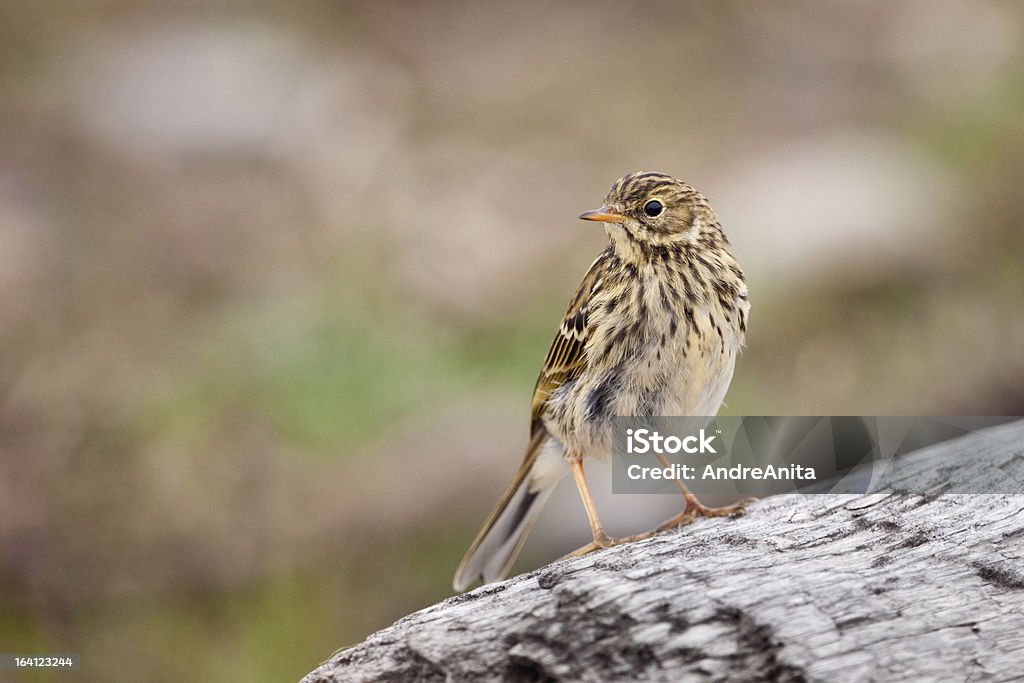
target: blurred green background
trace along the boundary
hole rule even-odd
[[[598,227],[577,220],[626,171],[659,169],[689,181],[711,198],[749,277],[753,317],[725,411],[734,414],[1023,414],[1024,405],[1024,3],[961,0],[904,2],[404,3],[269,2],[167,3],[12,1],[0,3],[0,653],[81,652],[81,671],[24,676],[39,681],[294,681],[340,647],[449,594],[451,571],[522,458],[533,381],[568,297],[606,238]],[[520,569],[538,566],[589,538],[574,489],[565,482],[527,547]],[[613,534],[646,529],[678,502],[604,498],[604,515]]]

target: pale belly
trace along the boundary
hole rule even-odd
[[[549,432],[565,445],[566,453],[605,460],[610,456],[612,441],[612,419],[621,416],[712,416],[716,414],[725,396],[732,378],[736,357],[743,341],[740,331],[729,326],[718,332],[710,322],[707,310],[694,310],[693,328],[700,329],[700,335],[690,331],[690,343],[688,347],[683,329],[676,335],[668,335],[665,321],[666,343],[646,343],[622,354],[595,372],[592,364],[578,380],[558,389],[552,397],[550,416],[545,422]],[[659,341],[663,330],[657,320],[651,322],[651,338]]]

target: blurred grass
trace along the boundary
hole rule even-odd
[[[195,447],[208,439],[222,416],[241,410],[257,414],[284,442],[305,453],[334,458],[379,436],[383,430],[466,392],[513,390],[526,397],[549,342],[550,333],[543,316],[519,313],[510,319],[495,318],[488,323],[460,327],[439,325],[401,300],[370,297],[354,299],[339,302],[339,295],[317,297],[314,303],[294,306],[306,314],[297,322],[293,311],[280,317],[261,308],[227,317],[199,363],[182,370],[184,376],[167,395],[153,397],[138,409],[137,428],[142,435],[167,437],[182,447]]]
[[[957,169],[981,170],[1004,158],[1007,144],[1019,144],[1024,136],[1024,121],[1020,115],[1024,108],[1024,68],[1019,66],[1001,72],[984,97],[951,103],[945,115],[923,122],[919,120],[910,121],[907,132],[910,138],[919,140],[925,150],[929,150],[945,163]]]

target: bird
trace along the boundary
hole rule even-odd
[[[613,444],[612,418],[624,416],[712,416],[717,414],[732,379],[736,358],[744,344],[750,306],[746,281],[718,219],[707,199],[689,184],[663,173],[642,171],[625,175],[613,184],[600,208],[583,212],[578,218],[602,224],[608,239],[571,298],[540,371],[531,402],[530,437],[522,463],[456,570],[452,586],[460,593],[478,580],[485,584],[505,578],[555,486],[571,471],[590,524],[593,541],[572,554],[581,554],[646,537],[688,523],[701,516],[742,515],[750,499],[726,507],[705,507],[679,480],[675,481],[686,502],[683,511],[648,533],[614,539],[605,532],[584,474],[583,459],[608,460]]]

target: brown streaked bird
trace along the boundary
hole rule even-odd
[[[716,216],[706,199],[690,185],[662,173],[640,172],[621,177],[611,188],[601,208],[585,212],[579,218],[603,223],[610,242],[590,267],[573,296],[541,369],[532,398],[530,440],[522,465],[464,557],[454,577],[454,589],[461,591],[479,579],[486,583],[505,578],[554,486],[571,471],[591,526],[593,541],[575,554],[646,537],[704,516],[741,514],[747,501],[721,508],[706,508],[679,481],[675,481],[685,499],[685,510],[649,533],[614,540],[606,534],[594,505],[583,468],[583,458],[608,459],[612,445],[612,418],[619,416],[715,416],[730,384],[737,355],[743,345],[749,307],[746,283]]]

